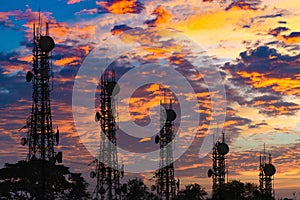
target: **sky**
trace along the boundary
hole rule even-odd
[[[176,134],[175,147],[181,154],[175,153],[175,176],[180,178],[182,185],[197,182],[210,191],[211,187],[211,179],[207,177],[207,171],[212,165],[210,154],[204,150],[207,135],[224,129],[226,141],[231,149],[226,159],[230,179],[258,183],[259,156],[265,144],[267,153],[271,153],[274,164],[277,170],[274,183],[276,197],[292,197],[292,192],[300,193],[300,53],[300,2],[295,0],[236,0],[232,1],[198,0],[181,1],[115,0],[108,1],[74,0],[32,1],[17,0],[0,2],[0,35],[2,39],[0,47],[0,116],[1,166],[8,162],[13,163],[25,158],[28,150],[26,146],[20,146],[20,139],[26,135],[26,130],[17,131],[24,126],[31,110],[32,84],[25,81],[26,72],[32,68],[32,26],[39,21],[39,8],[41,23],[49,22],[50,34],[56,44],[52,53],[53,75],[53,89],[51,93],[53,121],[54,127],[58,126],[61,134],[61,142],[55,149],[63,152],[63,163],[74,171],[83,173],[91,188],[95,185],[95,180],[88,178],[93,166],[87,166],[93,161],[100,130],[93,118],[95,112],[99,110],[96,89],[104,65],[116,70],[116,78],[123,84],[118,95],[118,122],[120,127],[118,143],[120,158],[129,171],[123,181],[134,176],[140,176],[149,186],[154,183],[151,179],[153,172],[141,169],[136,159],[142,152],[144,161],[149,158],[144,154],[158,150],[154,142],[155,133],[150,125],[157,127],[159,119],[153,110],[163,98],[162,85],[165,84],[167,97],[174,100],[173,105],[177,115],[174,127]],[[133,174],[135,164],[140,172]],[[133,135],[125,134],[125,128]],[[189,90],[187,84],[194,90]],[[128,126],[133,121],[135,125]]]

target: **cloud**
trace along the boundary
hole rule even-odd
[[[264,119],[262,122],[253,124],[249,124],[248,127],[249,129],[256,128],[260,128],[262,126],[267,126],[268,125],[267,121],[266,123]]]
[[[16,17],[22,14],[22,11],[20,10],[12,10],[14,11],[0,12],[0,26],[3,26],[10,29],[15,30],[21,30],[21,27],[19,27],[15,24],[13,22],[10,18],[11,16]]]
[[[117,25],[113,27],[115,28],[111,29],[111,33],[114,35],[123,33],[125,31],[133,29],[132,28],[124,24],[120,25]]]
[[[235,1],[228,6],[225,10],[227,11],[232,10],[256,10],[258,9],[258,5],[260,5],[261,1],[259,0],[237,0],[239,1]]]
[[[283,37],[284,41],[288,44],[300,43],[300,32],[293,32],[291,33],[289,34],[291,35],[284,35]]]
[[[298,67],[300,63],[300,55],[293,56],[283,55],[279,54],[276,49],[265,46],[260,46],[260,47],[240,53],[240,57],[234,65],[229,63],[225,64],[224,69],[230,73],[232,77],[230,79],[234,84],[244,88],[247,86],[253,92],[272,93],[275,95],[293,95],[300,96],[299,78],[300,68]]]
[[[70,5],[71,4],[75,4],[83,1],[85,0],[68,0],[67,4]]]
[[[92,8],[94,9],[86,9],[80,10],[80,11],[75,13],[75,15],[90,14],[88,15],[96,14],[98,12],[97,8]]]
[[[271,30],[269,33],[270,34],[274,36],[276,36],[280,34],[282,33],[280,32],[288,31],[289,29],[285,27],[278,27],[276,28]]]
[[[279,115],[295,115],[300,109],[300,105],[290,102],[285,102],[282,100],[280,96],[273,96],[263,95],[265,96],[261,96],[253,98],[248,104],[250,106],[258,107],[259,108],[259,112],[268,116],[272,116],[275,117]]]
[[[156,17],[156,18],[152,20],[148,20],[144,23],[147,24],[149,26],[150,26],[154,27],[167,22],[170,21],[170,20],[172,16],[170,12],[164,9],[164,7],[160,5],[161,6],[156,7],[154,11],[153,10],[152,15],[155,15]]]
[[[101,7],[98,8],[98,13],[103,13],[122,14],[128,14],[126,13],[136,14],[140,13],[145,9],[144,4],[137,0],[113,0],[111,1],[96,1],[96,4]]]
[[[283,15],[283,13],[277,13],[277,14],[263,15],[258,17],[261,18],[271,18],[282,17]]]

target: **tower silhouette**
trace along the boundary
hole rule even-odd
[[[54,149],[54,145],[59,143],[59,130],[54,131],[52,124],[51,104],[50,93],[50,88],[49,84],[51,80],[52,72],[52,66],[50,61],[52,56],[52,51],[55,45],[54,40],[49,35],[48,23],[46,23],[46,32],[44,36],[42,33],[41,22],[39,26],[33,25],[33,60],[32,71],[28,71],[26,75],[26,82],[32,82],[33,91],[32,94],[32,107],[30,116],[25,127],[28,127],[27,137],[21,138],[21,145],[28,145],[29,152],[25,160],[29,161],[39,159],[49,161],[53,163],[57,162],[62,163],[62,152],[55,153]]]
[[[223,131],[222,136],[222,141],[217,141],[214,146],[213,149],[212,157],[213,161],[213,168],[208,170],[208,177],[212,177],[213,184],[212,187],[212,199],[215,200],[221,200],[222,198],[222,194],[224,189],[225,179],[226,170],[225,161],[225,155],[229,152],[229,148],[227,144],[225,142],[225,135]]]
[[[166,200],[174,199],[176,194],[176,183],[178,186],[179,182],[178,180],[177,184],[174,175],[173,152],[173,148],[172,141],[174,137],[173,129],[174,121],[176,118],[176,114],[172,107],[172,101],[168,104],[166,104],[164,99],[164,103],[161,102],[161,112],[160,129],[160,133],[155,138],[155,143],[160,145],[160,161],[159,168],[155,174],[156,182],[156,186],[152,189],[156,190],[159,197]]]
[[[33,59],[32,70],[27,72],[26,77],[26,82],[32,82],[33,91],[32,94],[32,106],[31,113],[24,128],[28,128],[27,135],[21,139],[21,145],[28,145],[28,153],[26,159],[30,165],[37,165],[40,170],[37,174],[41,174],[36,184],[41,190],[41,198],[46,200],[45,191],[47,190],[46,185],[47,173],[46,166],[46,162],[54,165],[57,162],[62,164],[62,152],[55,152],[54,145],[59,143],[59,130],[54,131],[52,124],[51,103],[49,82],[50,84],[52,73],[52,66],[50,61],[52,56],[51,52],[55,45],[54,40],[49,35],[48,23],[46,23],[46,31],[43,36],[42,30],[40,16],[38,28],[33,24]]]
[[[275,199],[274,196],[273,185],[274,174],[276,173],[276,169],[274,165],[272,163],[272,158],[270,153],[267,161],[267,158],[265,150],[265,146],[264,149],[263,156],[260,155],[259,175],[259,189],[261,197],[261,199],[267,200],[271,200]]]
[[[116,144],[117,146],[116,131],[117,129],[114,114],[115,110],[114,101],[114,96],[118,93],[119,89],[118,85],[115,80],[115,75],[114,71],[108,71],[101,77],[100,84],[100,111],[96,113],[95,117],[95,121],[100,123],[101,129],[101,138],[98,159],[93,160],[96,165],[96,169],[90,173],[91,178],[96,178],[97,180],[96,186],[93,193],[93,198],[96,199],[118,200],[121,199],[121,193],[125,191],[120,185],[120,177],[124,175],[123,165],[119,168],[118,161],[117,151]]]

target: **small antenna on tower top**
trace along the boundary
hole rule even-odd
[[[38,19],[39,23],[38,21],[39,27],[38,26],[39,29],[38,35],[41,35],[41,17],[40,12],[40,8],[39,6],[38,15]]]
[[[222,141],[224,144],[225,140],[225,133],[223,129],[222,134]]]
[[[47,21],[46,24],[46,36],[49,36],[49,25]]]
[[[260,167],[262,163],[262,157],[260,152]]]
[[[164,97],[163,101],[165,102],[163,102],[165,105],[166,101],[166,88],[163,89],[164,93]]]

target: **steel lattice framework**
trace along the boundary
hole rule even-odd
[[[227,144],[225,142],[225,136],[223,131],[222,136],[222,141],[217,141],[214,146],[213,149],[212,157],[213,163],[213,168],[208,171],[208,176],[213,178],[212,179],[213,183],[212,188],[212,199],[215,200],[220,200],[222,199],[222,195],[224,188],[225,183],[226,167],[225,159],[226,159],[225,155],[229,152],[229,148]]]
[[[101,77],[100,90],[100,112],[96,112],[95,120],[100,122],[101,130],[101,137],[99,153],[99,158],[94,161],[96,164],[96,170],[91,172],[91,178],[96,177],[97,183],[93,195],[93,199],[101,199],[116,200],[121,199],[121,192],[120,179],[124,174],[124,170],[121,171],[118,164],[116,130],[116,123],[114,115],[115,111],[114,100],[114,96],[119,90],[117,83],[115,81],[115,74],[113,70],[111,73],[107,72]]]
[[[161,117],[160,123],[160,127],[161,127],[159,136],[156,135],[155,142],[160,144],[160,163],[159,168],[155,175],[156,181],[156,187],[157,193],[161,199],[165,199],[167,200],[175,198],[176,192],[176,181],[174,177],[173,153],[173,146],[172,141],[174,138],[173,128],[175,117],[176,119],[176,114],[172,108],[172,101],[170,101],[169,105],[164,103],[163,105],[161,102],[161,116],[167,116],[165,117]]]
[[[270,153],[268,161],[264,150],[263,156],[260,155],[259,175],[259,189],[261,197],[261,199],[267,200],[271,200],[275,199],[274,196],[273,186],[274,174],[276,173],[276,169],[274,165],[272,163],[272,158]]]
[[[52,56],[51,52],[55,45],[54,40],[49,36],[48,25],[46,23],[46,34],[42,36],[40,23],[38,28],[36,28],[34,23],[33,28],[33,60],[32,71],[27,71],[26,78],[27,82],[32,82],[33,87],[32,100],[32,107],[30,116],[25,127],[28,127],[27,137],[21,139],[21,144],[24,145],[28,144],[29,150],[26,160],[30,161],[37,159],[46,160],[55,163],[57,160],[60,164],[62,161],[62,152],[55,153],[54,149],[54,145],[59,142],[59,132],[58,128],[56,132],[53,130],[52,121],[50,92],[49,84],[51,80],[52,68],[50,60]]]

